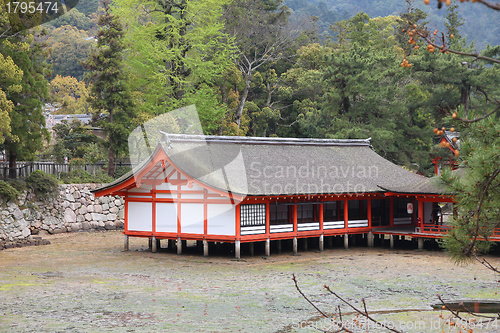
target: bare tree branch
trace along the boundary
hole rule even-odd
[[[458,310],[454,311],[442,298],[440,294],[435,295],[437,296],[441,303],[443,308],[449,312],[453,315],[453,317],[457,318],[460,322],[470,324],[475,326],[488,323],[494,321],[498,319],[498,316],[493,317],[489,316],[482,315],[475,313],[471,312],[467,307],[465,307],[462,303],[463,311]],[[477,321],[474,319],[467,319],[460,315],[460,311],[466,313],[475,317],[484,318],[485,318],[485,320]]]
[[[325,285],[324,288],[329,292],[351,308],[358,313],[369,320],[375,323],[379,326],[396,333],[402,333],[402,331],[397,330],[377,320],[370,316],[366,309],[365,299],[362,300],[364,307],[364,311],[363,311],[359,309],[343,298],[331,290],[329,286]]]
[[[500,3],[494,3],[484,0],[477,0],[475,1],[481,3],[490,8],[494,10],[500,11]]]
[[[451,49],[447,47],[445,42],[444,35],[442,35],[441,40],[441,45],[432,40],[431,36],[428,31],[415,29],[415,32],[429,44],[436,48],[441,50],[442,53],[448,52],[459,55],[472,57],[479,60],[483,60],[494,63],[500,63],[500,59],[493,58],[484,56],[480,54],[476,51],[477,52],[464,52]],[[414,23],[407,22],[411,25]]]
[[[478,122],[494,114],[499,111],[500,111],[500,102],[496,101],[499,103],[499,106],[497,107],[492,111],[480,117],[473,119],[459,118],[461,117],[456,116],[456,120],[457,119],[466,123],[473,123]]]
[[[480,263],[490,270],[491,270],[496,273],[500,274],[500,270],[499,269],[495,267],[485,259],[483,257],[482,259],[477,256],[477,254],[474,254],[474,258]]]
[[[353,332],[344,326],[342,322],[342,318],[340,315],[341,321],[337,321],[333,319],[325,313],[319,308],[310,300],[308,298],[301,290],[298,285],[298,283],[296,279],[295,274],[292,274],[292,279],[294,282],[295,286],[297,290],[306,301],[319,313],[324,317],[331,320],[333,323],[339,327],[339,330],[335,332],[340,332],[345,331],[343,332],[353,333]],[[339,310],[340,312],[340,307]]]

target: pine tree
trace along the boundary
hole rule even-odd
[[[103,4],[104,12],[99,18],[98,23],[100,29],[97,35],[97,49],[93,51],[89,59],[85,62],[85,66],[88,70],[87,80],[92,85],[89,100],[90,105],[95,112],[94,117],[94,124],[104,129],[107,133],[107,140],[105,144],[108,151],[108,175],[113,176],[114,172],[115,156],[126,150],[130,120],[133,115],[133,106],[122,68],[124,44],[123,39],[124,34],[122,25],[117,17],[111,14],[109,0],[104,0]]]
[[[456,259],[460,260],[489,251],[492,244],[488,240],[496,228],[500,228],[500,124],[494,115],[481,121],[463,126],[461,133],[459,162],[461,166],[460,172],[444,172],[441,179],[448,186],[448,190],[455,195],[456,202],[455,207],[457,213],[454,217],[452,222],[455,227],[445,239],[444,246]]]

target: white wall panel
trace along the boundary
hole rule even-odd
[[[181,203],[181,233],[189,233],[204,234],[204,209],[203,204],[193,204]]]
[[[128,230],[135,231],[152,231],[152,203],[146,202],[128,202],[127,215],[128,226]]]
[[[156,232],[177,232],[177,203],[156,203]]]
[[[235,206],[228,204],[207,204],[207,224],[208,234],[217,235],[235,235]]]

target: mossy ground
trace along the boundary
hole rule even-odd
[[[318,254],[313,248],[297,257],[285,252],[263,259],[259,252],[253,258],[243,252],[244,261],[234,261],[231,254],[218,254],[204,259],[201,251],[191,250],[181,256],[163,250],[152,254],[147,248],[147,239],[132,238],[129,252],[122,252],[123,236],[118,232],[64,234],[50,236],[51,245],[11,249],[0,252],[0,332],[237,332],[316,331],[310,326],[325,323],[296,290],[291,277],[295,274],[304,293],[326,312],[332,312],[340,302],[323,288],[325,284],[350,301],[359,306],[363,297],[377,318],[401,325],[409,332],[459,332],[442,325],[441,311],[432,311],[431,304],[437,303],[437,292],[449,299],[465,298],[498,299],[499,278],[475,262],[467,266],[456,266],[443,252],[435,251],[391,250],[384,248],[353,248],[347,251],[339,247]],[[493,256],[488,258],[495,266],[500,266],[500,258]],[[498,332],[496,328],[476,329],[473,332]],[[342,306],[344,314],[352,311]]]

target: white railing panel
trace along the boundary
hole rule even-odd
[[[301,223],[297,224],[298,231],[306,231],[315,230],[319,230],[320,228],[319,222],[314,222],[312,223]]]
[[[240,235],[244,236],[245,235],[264,234],[266,231],[266,227],[264,226],[252,226],[248,227],[241,227],[240,230]]]
[[[283,225],[271,225],[270,227],[270,231],[271,233],[288,232],[293,232],[293,224],[287,224]]]
[[[349,228],[353,228],[368,227],[368,220],[349,220],[348,222],[348,226]]]
[[[344,228],[345,226],[345,222],[343,221],[330,221],[326,222],[323,222],[323,229],[335,229]]]

